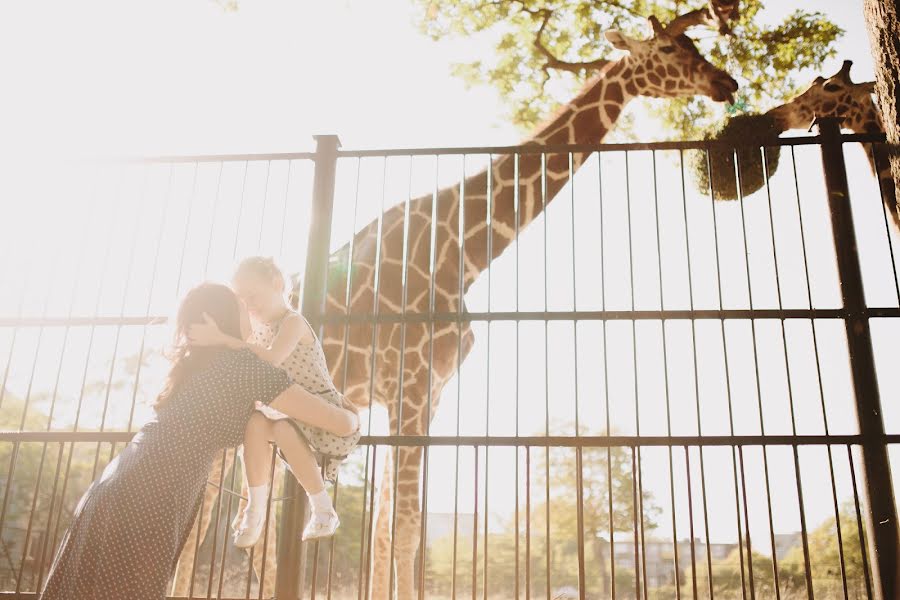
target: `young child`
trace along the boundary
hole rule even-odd
[[[310,400],[289,415],[259,403],[246,429],[243,455],[245,476],[249,492],[249,500],[235,531],[234,546],[245,548],[253,546],[260,537],[264,524],[268,494],[269,442],[277,444],[278,452],[309,497],[312,515],[303,532],[303,540],[332,536],[340,523],[325,487],[322,470],[327,480],[334,482],[339,465],[355,447],[359,439],[359,421],[355,409],[337,390],[330,376],[321,344],[305,318],[290,308],[286,301],[283,274],[269,257],[248,257],[239,264],[232,281],[235,292],[246,305],[253,324],[253,333],[248,343],[221,333],[212,321],[190,328],[191,342],[207,345],[226,345],[232,348],[248,347],[261,358],[284,369],[293,380],[310,393]],[[348,417],[355,426],[347,432]]]

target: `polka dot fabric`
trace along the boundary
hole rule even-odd
[[[299,343],[281,366],[295,382],[308,391],[337,406],[343,406],[345,401],[343,396],[334,386],[320,342],[314,336],[314,342],[306,344]],[[287,419],[307,442],[314,452],[327,480],[334,482],[340,465],[349,455],[357,445],[360,437],[360,431],[346,437],[341,437],[292,419],[272,409],[268,410],[264,407],[261,411],[270,418]],[[277,333],[279,325],[288,314],[297,314],[289,311],[275,323],[255,323],[251,342],[268,347]]]
[[[163,600],[185,540],[195,520],[213,460],[225,448],[241,444],[245,428],[257,399],[267,404],[293,384],[287,373],[259,359],[249,350],[221,350],[208,368],[184,382],[152,421],[145,425],[92,484],[76,507],[74,518],[58,549],[41,600]]]

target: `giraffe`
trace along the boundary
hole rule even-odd
[[[874,91],[874,82],[853,83],[850,77],[852,61],[845,59],[839,71],[830,77],[816,77],[807,89],[788,102],[771,109],[766,113],[774,117],[782,130],[795,129],[807,129],[817,116],[837,116],[843,118],[842,127],[858,134],[883,132],[882,122],[872,95]],[[895,187],[887,155],[885,144],[866,144],[867,158],[874,175],[878,178],[883,201],[888,212],[891,216],[894,228],[900,233],[900,206],[897,202]]]
[[[707,25],[726,32],[728,19],[738,15],[738,0],[710,0],[706,8],[683,14],[664,27],[654,16],[648,19],[654,34],[647,40],[634,40],[614,30],[605,33],[612,46],[628,53],[622,60],[572,63],[555,59],[539,40],[552,14],[544,9],[531,14],[544,17],[534,44],[547,58],[547,67],[573,71],[597,68],[600,72],[586,83],[580,94],[537,130],[526,142],[543,145],[602,141],[628,102],[637,96],[673,97],[703,94],[717,101],[732,101],[738,84],[726,73],[709,64],[684,33],[692,25]],[[430,417],[438,404],[441,390],[471,349],[475,339],[470,327],[453,322],[433,330],[432,371],[428,373],[428,329],[426,325],[350,326],[326,324],[322,341],[335,382],[346,381],[345,393],[359,408],[369,408],[370,401],[387,407],[392,432],[407,435],[426,434]],[[427,311],[429,302],[429,263],[432,196],[410,201],[407,298],[401,298],[404,206],[395,206],[383,214],[380,255],[377,249],[378,221],[368,224],[353,239],[352,265],[343,273],[329,275],[326,315],[345,314],[346,273],[350,273],[350,312],[363,313],[372,308],[377,288],[380,314],[404,310]],[[457,187],[440,190],[437,201],[439,227],[436,231],[435,292],[433,308],[437,313],[464,310],[463,294],[479,275],[515,238],[513,159],[509,156],[492,162],[492,256],[487,258],[487,171],[465,181],[464,241],[461,245],[458,234],[460,195]],[[413,597],[413,568],[420,532],[419,483],[422,449],[402,448],[387,461],[381,485],[372,584],[373,598],[387,598],[391,579],[391,520],[393,487],[397,488],[394,557],[399,598]],[[215,486],[207,486],[201,513],[181,556],[173,588],[176,595],[188,595],[197,536],[204,540],[217,494]],[[536,155],[523,155],[518,166],[522,197],[519,228],[527,226],[542,211],[540,189],[541,159]],[[547,202],[568,181],[568,155],[549,156],[545,167]],[[263,589],[274,591],[276,533],[273,519],[269,519]],[[230,468],[234,457],[216,463],[209,481],[217,482]],[[348,265],[350,243],[332,254],[331,266]],[[254,572],[262,573],[263,540],[254,549]],[[573,166],[576,170],[587,156],[575,153]],[[381,263],[380,281],[375,282],[375,260]],[[399,375],[402,361],[402,391]],[[240,500],[238,515],[245,504]]]
[[[349,243],[331,256],[334,269],[330,271],[323,345],[335,381],[346,380],[345,395],[361,409],[377,402],[387,409],[392,435],[426,435],[443,388],[473,347],[474,336],[469,323],[378,322],[345,324],[326,318],[368,313],[376,306],[379,315],[430,311],[453,314],[465,311],[464,294],[480,273],[516,239],[516,232],[533,221],[569,178],[569,155],[522,154],[518,160],[508,155],[492,161],[489,180],[488,170],[467,178],[462,187],[454,186],[388,209],[379,220],[364,226]],[[684,33],[688,26],[709,21],[708,8],[679,16],[665,27],[653,16],[649,20],[653,35],[645,40],[632,39],[617,31],[606,31],[606,38],[626,55],[618,60],[586,63],[600,71],[586,83],[581,92],[534,132],[526,144],[599,143],[613,126],[626,104],[638,96],[669,98],[702,94],[716,101],[732,101],[738,84],[726,73],[710,64]],[[415,557],[420,545],[420,474],[423,448],[403,447],[391,450],[385,462],[376,525],[371,591],[376,600],[388,598],[396,581],[397,598],[408,600],[414,596]],[[582,65],[549,59],[549,66],[573,70]],[[574,154],[573,169],[580,167],[588,155]],[[546,13],[535,43],[541,51],[540,34],[549,17]],[[434,262],[432,267],[432,222],[434,226]]]

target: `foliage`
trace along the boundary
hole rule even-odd
[[[547,59],[532,45],[541,19],[535,12],[545,8],[554,11],[542,37],[543,44],[559,59],[579,62],[615,56],[602,32],[612,28],[642,39],[650,32],[645,18],[655,14],[664,24],[677,15],[702,6],[700,0],[602,0],[595,2],[572,2],[568,0],[415,0],[421,9],[418,18],[421,29],[435,39],[451,36],[484,36],[492,42],[495,50],[489,57],[455,65],[454,72],[470,85],[488,85],[494,88],[507,105],[511,119],[527,131],[562,102],[568,101],[593,73],[576,74],[543,69]],[[740,15],[732,36],[721,37],[710,31],[693,33],[700,50],[711,62],[732,74],[741,85],[737,101],[731,112],[760,112],[791,97],[797,91],[798,77],[804,69],[817,69],[822,61],[836,54],[835,42],[844,31],[818,11],[797,10],[778,23],[766,23],[761,17],[764,1],[743,0]],[[723,119],[727,110],[704,97],[647,101],[651,111],[676,138],[697,138]]]
[[[780,132],[773,117],[763,114],[741,114],[730,118],[717,132],[705,136],[709,139],[732,142],[736,144],[759,144],[759,146],[741,147],[736,150],[725,147],[714,147],[709,150],[707,163],[707,153],[698,151],[689,153],[689,168],[693,175],[693,179],[698,190],[706,193],[709,189],[710,183],[709,172],[711,167],[713,178],[713,195],[716,200],[732,200],[747,196],[761,189],[778,168],[780,153],[780,146],[765,146],[766,169],[762,165],[763,161],[761,147],[777,138]],[[737,179],[735,175],[735,153],[740,167],[741,195],[737,190]]]

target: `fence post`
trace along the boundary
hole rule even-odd
[[[308,317],[321,338],[322,328],[320,316],[324,312],[326,296],[327,274],[333,211],[336,167],[340,142],[336,135],[315,135],[316,149],[311,216],[303,282],[301,312]],[[307,515],[306,496],[289,470],[285,470],[283,485],[285,501],[278,535],[279,539],[275,596],[279,600],[299,600],[302,596],[303,582],[306,564],[306,544],[301,543],[300,534]]]
[[[844,320],[847,336],[859,428],[863,441],[861,447],[866,505],[865,517],[868,549],[876,600],[895,600],[900,592],[898,581],[898,539],[897,516],[874,361],[872,343],[863,286],[840,131],[840,119],[836,117],[819,117],[815,120],[821,139],[821,149],[843,304],[846,314]]]

